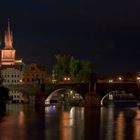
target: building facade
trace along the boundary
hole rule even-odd
[[[0,76],[3,85],[9,88],[14,86],[19,87],[16,85],[21,85],[22,83],[23,75],[22,64],[23,66],[22,59],[18,60],[16,60],[16,51],[13,47],[13,37],[12,32],[10,28],[10,23],[8,20],[8,26],[6,32],[5,30],[4,41],[4,48],[0,50]],[[9,94],[10,97],[12,97],[12,102],[16,102],[18,103],[25,102],[25,95],[21,91],[17,90],[10,89]]]
[[[46,82],[46,77],[47,79],[46,73],[44,68],[36,64],[30,64],[30,66],[29,64],[24,72],[22,82],[23,80],[23,84],[30,85],[37,84],[41,84]]]
[[[10,29],[10,23],[8,20],[8,28],[6,32],[5,30],[4,43],[4,47],[1,51],[1,65],[14,65],[15,63],[15,55],[16,51],[13,47],[13,38],[12,31]]]
[[[3,79],[3,85],[7,86],[10,85],[17,85],[22,84],[23,75],[23,71],[20,70],[13,67],[14,68],[6,68],[1,70],[1,76]]]
[[[8,26],[4,36],[4,48],[0,50],[0,77],[3,81],[3,85],[9,88],[10,90],[9,94],[12,98],[12,101],[21,103],[22,102],[28,102],[28,97],[30,93],[22,91],[21,93],[20,88],[25,86],[26,88],[26,84],[28,86],[36,84],[40,84],[45,83],[48,76],[46,75],[46,71],[43,66],[40,66],[36,64],[31,64],[26,66],[22,61],[22,59],[16,59],[16,51],[13,46],[13,37],[12,32],[10,28],[10,23],[8,20]],[[27,89],[29,92],[31,91]],[[21,86],[18,86],[19,85]]]

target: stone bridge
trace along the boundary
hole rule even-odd
[[[131,93],[138,98],[139,98],[140,93],[138,92],[140,91],[139,86],[138,84],[134,82],[132,83],[127,83],[129,82],[123,83],[119,83],[120,82],[116,83],[99,83],[97,84],[97,88],[96,90],[98,95],[100,95],[102,97],[109,93],[110,92],[118,90],[122,91],[126,91],[127,93]]]
[[[113,91],[117,91],[118,90],[128,92],[126,93],[131,93],[139,99],[139,95],[140,95],[139,91],[139,87],[138,83],[134,82],[130,83],[126,82],[119,82],[117,83],[96,83],[96,93],[99,97],[100,95],[100,99],[104,97],[107,94]],[[85,98],[85,94],[86,96],[89,92],[93,93],[95,89],[94,83],[91,84],[87,83],[69,83],[65,84],[48,84],[44,85],[43,89],[44,99],[44,100],[51,94],[55,91],[62,88],[66,89],[70,89],[75,91],[80,94],[83,98],[84,100]],[[37,91],[38,87],[37,86],[33,86],[19,85],[17,86],[12,86],[8,88],[12,90],[14,90],[13,89],[22,91],[23,93],[35,95]],[[36,96],[37,100],[39,100],[40,96],[38,93]]]
[[[126,91],[128,93],[132,93],[134,96],[139,97],[139,86],[138,84],[133,82],[134,83],[121,83],[117,82],[119,83],[97,83],[96,86],[96,93],[100,96],[102,97],[109,93],[109,92],[118,90],[122,91]],[[93,83],[89,85],[89,83],[75,83],[73,84],[54,84],[46,85],[46,94],[47,96],[51,94],[54,91],[58,89],[64,88],[69,89],[71,89],[75,91],[84,97],[89,91],[89,89],[92,93],[94,90],[94,83]]]
[[[133,82],[134,83],[123,83],[117,82],[119,83],[97,83],[96,86],[96,95],[100,97],[100,100],[106,95],[111,92],[114,91],[125,91],[127,93],[131,93],[139,99],[139,86],[138,84]],[[45,95],[44,100],[51,94],[55,91],[59,89],[65,88],[66,89],[70,89],[75,91],[80,94],[83,98],[85,101],[86,99],[86,97],[89,93],[90,95],[90,97],[87,99],[91,99],[90,100],[95,98],[97,98],[92,96],[91,97],[92,93],[95,93],[95,85],[93,82],[92,84],[86,83],[73,83],[69,84],[71,83],[67,84],[54,84],[46,85],[45,90]],[[38,95],[37,99],[39,97]]]

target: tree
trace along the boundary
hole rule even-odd
[[[70,63],[69,65],[71,57],[72,56],[66,55],[62,56],[59,54],[55,55],[55,56],[57,63],[54,65],[55,77],[58,81],[62,81],[64,77],[64,76],[68,76],[69,75],[69,71],[70,67],[69,69]]]
[[[93,67],[91,63],[92,62],[90,62],[86,60],[82,60],[81,63],[81,69],[80,74],[82,78],[83,81],[85,82],[89,81],[89,78],[90,76],[93,72]]]
[[[72,83],[73,82],[88,82],[90,74],[93,72],[93,68],[92,63],[86,60],[82,60],[76,59],[72,56],[68,55],[65,55],[61,56],[60,54],[56,54],[58,55],[55,55],[56,61],[57,61],[55,65],[54,64],[55,77],[57,81],[63,81],[63,78],[67,76],[68,77],[70,77]]]

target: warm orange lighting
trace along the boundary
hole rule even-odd
[[[24,126],[25,122],[24,124],[25,118],[23,111],[20,111],[19,116],[19,124],[20,126]]]
[[[70,77],[64,77],[64,81],[70,81]]]
[[[6,32],[5,31],[5,36],[4,41],[5,45],[4,49],[1,50],[1,61],[2,65],[14,65],[15,63],[15,55],[16,49],[15,51],[12,45],[13,41],[12,31],[11,33],[10,27],[10,23],[8,20],[8,28]]]
[[[118,78],[121,82],[122,78],[122,77],[118,77]]]
[[[62,130],[61,133],[62,131],[61,136],[61,140],[72,140],[74,136],[73,135],[73,125],[74,121],[73,116],[69,116],[72,114],[68,112],[63,112],[61,116],[61,120],[60,118],[61,122],[60,126]],[[74,113],[73,114],[74,116]]]
[[[109,79],[109,83],[113,83],[113,79]]]
[[[13,40],[12,33],[10,29],[10,22],[8,20],[8,28],[6,32],[5,31],[5,36],[4,40],[5,44],[5,49],[12,49],[14,47],[12,46]]]
[[[22,63],[22,59],[17,59],[19,60],[15,60],[15,63]]]
[[[140,83],[140,77],[137,77],[137,79]]]
[[[116,125],[117,123],[116,128],[116,132],[115,130],[116,133],[115,134],[117,139],[120,140],[124,140],[124,136],[125,126],[125,117],[123,113],[124,112],[120,112],[118,115],[116,122],[117,122]]]
[[[70,80],[69,76],[67,79],[68,80]]]
[[[64,78],[65,82],[67,79],[65,76]]]
[[[136,140],[140,139],[140,132],[139,134],[140,126],[140,120],[139,122],[140,116],[140,111],[138,110],[136,110],[136,115],[134,123],[135,128],[134,126],[134,139],[138,139]]]

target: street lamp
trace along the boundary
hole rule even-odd
[[[67,80],[70,81],[70,77],[67,77]]]
[[[140,77],[138,75],[137,78],[136,78],[139,83],[140,83]]]
[[[64,77],[64,79],[63,79],[65,83],[66,83],[71,80],[70,77]]]
[[[117,78],[119,79],[117,80],[122,81],[122,77],[121,76]]]
[[[109,81],[109,83],[113,83],[113,79],[109,79],[108,83]]]

